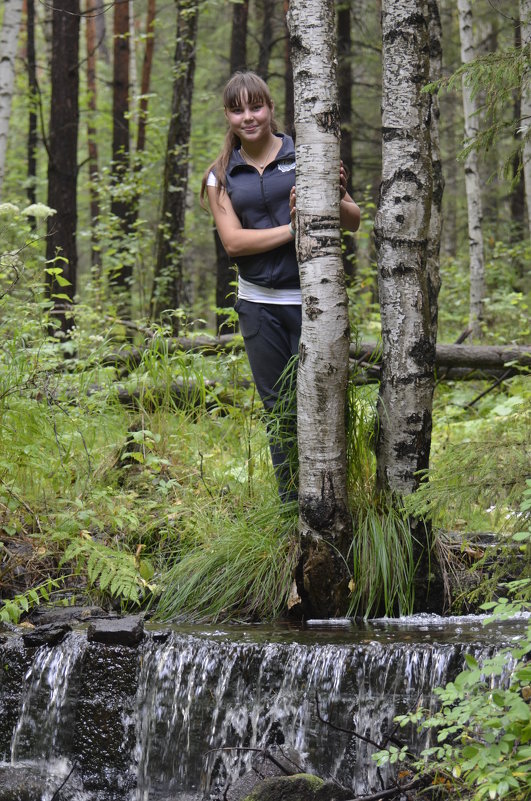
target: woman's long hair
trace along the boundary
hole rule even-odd
[[[252,105],[258,103],[265,103],[273,112],[273,103],[269,89],[265,81],[252,71],[237,71],[230,79],[225,87],[223,95],[224,108],[230,110],[236,108],[246,102]],[[208,175],[213,171],[216,176],[217,182],[216,191],[218,196],[225,187],[225,179],[227,166],[233,149],[241,145],[240,138],[228,129],[222,150],[216,159],[205,171],[202,181],[200,195],[201,203],[204,207]],[[274,134],[279,130],[273,115],[271,121],[271,129]]]

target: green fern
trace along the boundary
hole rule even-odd
[[[49,602],[52,592],[60,588],[63,583],[63,579],[52,579],[50,578],[41,584],[28,590],[23,593],[15,595],[13,599],[9,599],[5,600],[0,608],[0,621],[7,622],[18,623],[22,615],[28,613],[34,608],[40,605],[42,601]]]
[[[139,552],[135,555],[128,552],[120,551],[93,540],[88,532],[84,531],[68,545],[62,559],[62,563],[75,560],[80,571],[85,570],[89,585],[103,593],[126,604],[130,603],[138,605],[155,589],[149,582],[153,572],[149,562],[139,558]]]

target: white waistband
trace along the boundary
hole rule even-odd
[[[238,279],[238,298],[252,302],[285,305],[300,305],[302,301],[300,289],[279,289],[264,287],[245,280],[239,274]]]

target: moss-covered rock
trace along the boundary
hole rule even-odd
[[[257,784],[252,793],[242,801],[343,801],[351,795],[351,793],[331,784],[326,783],[319,777],[309,774],[298,774],[291,776],[271,777]]]

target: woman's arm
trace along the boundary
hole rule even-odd
[[[270,251],[293,240],[289,225],[284,225],[272,228],[258,229],[244,229],[234,210],[229,197],[223,189],[219,195],[215,186],[208,186],[207,191],[209,203],[214,219],[217,230],[223,245],[228,255],[233,258]]]

